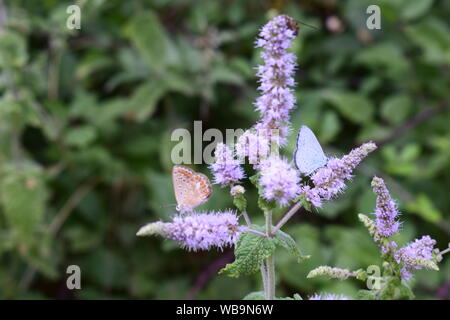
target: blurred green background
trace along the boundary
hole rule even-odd
[[[251,291],[260,290],[260,276],[236,279],[216,275],[217,270],[233,259],[232,251],[191,253],[181,250],[173,242],[155,238],[136,238],[135,233],[144,223],[167,218],[174,213],[174,199],[171,182],[171,130],[178,128],[192,129],[194,120],[203,120],[203,128],[248,128],[259,118],[252,105],[257,96],[255,70],[260,58],[254,44],[259,28],[277,13],[284,13],[317,28],[302,26],[291,50],[298,56],[297,89],[298,107],[292,115],[293,134],[284,154],[291,160],[296,130],[304,123],[313,129],[329,155],[341,155],[365,140],[375,140],[381,147],[362,164],[346,192],[317,212],[296,215],[287,228],[311,260],[300,265],[282,251],[277,252],[278,296],[286,296],[298,292],[304,296],[323,291],[353,295],[362,285],[358,282],[305,278],[310,270],[322,264],[355,269],[379,263],[377,248],[357,219],[357,213],[372,213],[375,203],[369,184],[374,173],[384,177],[402,212],[403,230],[398,239],[402,244],[426,233],[437,239],[439,248],[445,248],[450,238],[450,115],[449,111],[450,55],[450,1],[427,0],[271,1],[250,0],[206,1],[184,0],[100,0],[78,1],[46,0],[0,0],[0,298],[115,299],[240,299]],[[448,258],[441,263],[441,272],[418,271],[413,288],[418,298],[447,300],[450,296],[450,262]],[[233,207],[227,191],[216,186],[211,200],[199,209],[223,209]],[[382,14],[382,29],[371,31],[366,28],[367,6],[378,3]],[[66,267],[80,265],[82,291],[66,289]],[[81,30],[68,30],[66,23],[70,3],[81,7]],[[248,192],[252,219],[263,221],[255,207],[255,191]],[[210,175],[205,164],[194,168]]]

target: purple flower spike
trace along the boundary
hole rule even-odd
[[[268,138],[265,130],[255,131],[257,130],[247,130],[244,134],[240,136],[236,145],[236,151],[238,158],[242,159],[248,157],[249,163],[254,165],[257,167],[261,160],[268,157],[270,150],[270,142]]]
[[[311,177],[314,187],[305,186],[301,188],[301,193],[305,195],[306,199],[316,207],[320,207],[323,200],[330,200],[345,188],[345,180],[348,180],[352,178],[352,172],[366,156],[377,148],[373,142],[368,142],[353,150],[347,155],[346,155],[341,158],[333,158],[328,161],[327,165],[317,170]]]
[[[426,268],[437,269],[433,261],[433,257],[432,253],[436,241],[427,235],[410,243],[406,246],[398,250],[394,256],[397,262],[403,265],[401,272],[402,278],[406,280],[410,279],[412,276],[412,271],[421,269],[425,267]]]
[[[211,165],[210,168],[212,170],[214,177],[214,183],[223,186],[234,184],[238,182],[245,177],[244,172],[239,163],[239,160],[235,159],[233,152],[223,143],[219,143],[216,147],[215,152],[216,162]]]
[[[392,199],[382,178],[374,177],[371,184],[374,192],[377,196],[375,213],[376,219],[376,226],[378,234],[384,237],[389,237],[395,234],[399,231],[400,223],[397,219],[399,214],[395,203]]]
[[[281,15],[274,18],[262,28],[256,46],[264,49],[260,56],[264,59],[264,64],[258,67],[257,75],[259,78],[260,85],[258,88],[262,93],[255,103],[256,109],[262,114],[262,119],[255,127],[257,130],[264,129],[271,133],[274,130],[279,130],[280,139],[280,143],[284,144],[289,131],[289,113],[291,109],[295,107],[295,97],[291,88],[296,84],[293,77],[296,68],[295,55],[286,51],[291,45],[292,40],[296,37],[297,31],[293,25],[293,19],[285,15]]]
[[[261,163],[261,176],[259,181],[261,186],[264,188],[263,198],[267,200],[275,200],[279,202],[281,206],[285,206],[292,200],[298,196],[300,190],[299,185],[300,179],[297,171],[286,161],[278,157],[273,156],[265,160]]]
[[[157,222],[149,224],[141,228],[137,234],[138,236],[155,235],[159,235],[177,241],[181,247],[191,251],[208,250],[214,247],[221,249],[233,246],[236,242],[240,234],[241,229],[238,222],[238,218],[235,213],[228,211],[229,212],[205,213],[196,213],[189,215],[180,215],[174,216],[172,222],[165,223],[163,222]]]

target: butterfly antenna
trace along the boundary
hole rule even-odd
[[[308,24],[301,21],[299,21],[297,22],[303,25],[307,26],[314,29],[319,30],[319,28]]]

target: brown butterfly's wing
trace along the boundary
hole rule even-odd
[[[196,190],[196,193],[199,195],[197,199],[198,199],[199,203],[194,206],[197,206],[204,203],[209,199],[212,194],[212,187],[208,177],[205,175],[201,173],[196,173],[194,179],[195,183],[194,186]]]
[[[187,167],[178,165],[173,167],[172,174],[174,190],[177,203],[177,210],[184,212],[190,211],[201,204],[207,201],[207,199],[211,196],[212,190],[209,180],[206,176],[200,173],[198,173]]]

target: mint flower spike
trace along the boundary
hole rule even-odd
[[[269,141],[268,134],[265,130],[261,130],[257,131],[251,129],[246,131],[239,137],[236,146],[235,144],[236,152],[238,158],[243,160],[246,156],[248,158],[248,162],[253,165],[255,169],[259,167],[260,160],[267,158],[269,154],[271,141]]]
[[[401,277],[406,280],[410,279],[412,276],[412,271],[421,269],[426,268],[435,270],[439,270],[434,260],[433,253],[434,246],[437,242],[429,236],[427,235],[420,239],[416,239],[412,242],[397,251],[394,256],[396,262],[403,265],[401,272]]]
[[[216,162],[210,165],[210,168],[214,176],[214,183],[219,184],[223,187],[229,185],[237,183],[245,177],[244,171],[240,165],[239,160],[235,158],[234,154],[228,146],[223,143],[218,143],[216,147],[215,152]]]
[[[325,166],[319,169],[311,176],[311,180],[314,186],[303,186],[300,193],[305,196],[308,201],[316,207],[321,207],[324,200],[330,200],[340,193],[345,187],[345,181],[352,178],[352,172],[369,153],[373,152],[377,148],[376,144],[372,142],[368,142],[353,150],[347,155],[346,155],[341,158],[331,158]]]
[[[260,168],[260,177],[259,182],[263,189],[262,197],[267,200],[272,201],[278,201],[281,206],[287,205],[290,201],[295,199],[298,195],[300,190],[299,186],[300,178],[297,170],[292,167],[285,159],[276,156],[272,156],[267,159],[262,161]]]
[[[397,219],[399,215],[396,204],[391,197],[387,189],[383,180],[378,177],[374,177],[371,184],[373,191],[377,197],[376,201],[376,205],[375,214],[376,218],[375,222],[378,235],[384,237],[389,237],[399,232],[400,223]]]
[[[231,211],[225,211],[227,212],[196,213],[189,215],[178,215],[174,216],[172,222],[160,222],[151,223],[143,227],[138,231],[137,235],[142,236],[159,235],[165,238],[177,241],[181,247],[189,251],[209,250],[214,247],[221,249],[234,246],[241,232],[241,228],[239,225],[237,215]]]
[[[308,300],[352,300],[349,297],[341,294],[322,293],[318,294],[317,293],[311,296],[310,296]]]
[[[335,279],[344,280],[350,277],[357,277],[357,272],[353,272],[347,269],[333,267],[327,266],[320,266],[316,268],[312,270],[311,270],[307,276],[307,278],[312,278],[320,276],[324,276]]]
[[[279,130],[280,142],[282,145],[286,143],[286,137],[289,133],[289,111],[295,107],[296,100],[291,88],[296,84],[293,77],[296,66],[296,58],[294,54],[288,53],[286,49],[290,47],[293,39],[297,36],[298,28],[297,30],[293,19],[285,15],[281,15],[274,18],[263,27],[260,32],[259,37],[256,43],[256,47],[264,48],[261,54],[264,64],[258,67],[257,75],[259,78],[260,85],[258,88],[262,93],[255,103],[256,108],[260,113],[262,117],[261,121],[254,126],[258,130],[263,129],[270,133],[273,130]]]

